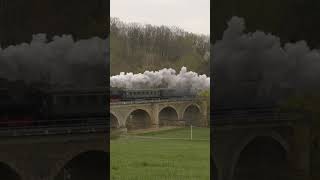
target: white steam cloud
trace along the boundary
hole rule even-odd
[[[231,89],[231,93],[239,93],[233,97],[243,97],[243,101],[248,101],[255,98],[253,92],[246,90],[240,95],[240,82],[251,80],[251,82],[257,82],[257,89],[256,93],[269,99],[274,95],[280,92],[283,87],[294,89],[295,93],[320,90],[320,55],[319,50],[314,49],[310,49],[305,41],[300,41],[293,43],[287,43],[282,45],[279,37],[259,31],[247,33],[245,31],[246,28],[244,19],[237,17],[233,17],[228,23],[228,27],[224,32],[222,39],[214,44],[212,56],[213,58],[213,69],[215,82],[219,82],[219,87],[221,92],[225,93]],[[232,97],[229,93],[227,96]]]
[[[210,87],[210,78],[205,75],[199,75],[196,73],[191,71],[187,71],[187,67],[182,67],[178,75],[175,70],[170,68],[168,70],[167,68],[157,71],[146,71],[143,73],[134,74],[132,73],[126,73],[122,72],[118,75],[110,77],[110,83],[111,87],[124,88],[131,89],[154,88],[168,88],[185,89],[189,89],[193,91],[197,91],[208,90]]]
[[[76,41],[69,35],[56,36],[49,42],[45,34],[38,34],[33,36],[31,43],[24,43],[17,45],[8,47],[4,49],[0,49],[0,65],[1,69],[0,73],[0,77],[12,80],[23,80],[28,82],[39,81],[44,81],[52,83],[72,84],[91,83],[96,83],[101,84],[102,79],[106,79],[107,59],[107,40],[96,37],[88,39]]]

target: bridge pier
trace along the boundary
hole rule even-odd
[[[297,180],[307,180],[311,179],[311,153],[311,127],[309,123],[309,120],[304,120],[306,121],[301,121],[294,124],[293,129],[293,137],[291,143],[292,145],[290,157],[292,167],[291,165],[293,175],[292,179]]]

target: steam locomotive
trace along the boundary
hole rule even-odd
[[[188,89],[168,89],[170,88],[164,89],[165,88],[159,89],[129,89],[113,88],[113,86],[110,90],[110,98],[111,102],[120,101],[128,101],[149,100],[161,99],[180,98],[189,98],[194,97],[197,95],[195,93]]]
[[[107,93],[105,88],[84,89],[74,88],[51,88],[41,85],[27,85],[24,83],[18,81],[4,84],[0,82],[0,127],[13,127],[46,126],[63,126],[72,125],[80,123],[92,124],[93,123],[101,123],[105,122],[107,103]]]

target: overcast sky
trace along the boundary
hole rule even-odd
[[[210,35],[210,0],[110,0],[111,10],[111,17],[116,17],[120,18],[123,22],[137,22],[145,24],[145,23],[155,25],[177,26],[187,31],[197,33],[205,34]]]

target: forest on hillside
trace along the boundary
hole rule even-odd
[[[139,73],[148,70],[158,70],[164,68],[172,68],[178,71],[184,66],[191,70],[201,74],[210,74],[210,39],[209,35],[200,35],[184,31],[178,27],[156,26],[148,24],[130,23],[126,23],[115,17],[111,17],[110,22],[110,75],[118,74],[121,72],[128,72]]]

